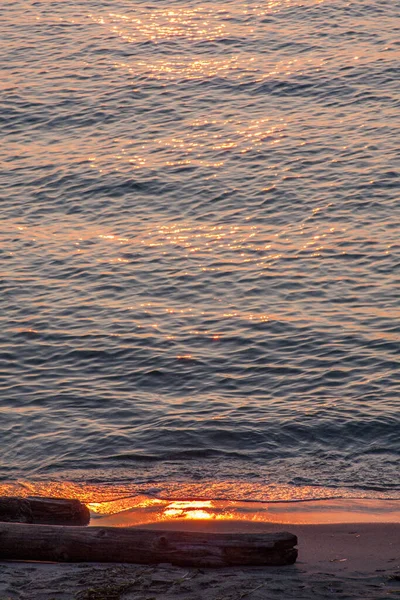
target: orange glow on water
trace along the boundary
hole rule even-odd
[[[135,11],[115,12],[104,12],[100,14],[89,13],[89,18],[99,25],[105,27],[111,35],[117,36],[127,43],[148,42],[158,43],[163,41],[181,39],[192,41],[214,40],[229,34],[233,35],[240,30],[242,20],[252,23],[249,27],[249,34],[254,33],[254,22],[264,17],[298,5],[300,0],[268,0],[261,3],[245,3],[236,7],[230,3],[219,3],[218,8],[212,6],[208,3],[198,3],[196,7],[184,6],[165,7],[154,4],[151,11],[135,6]],[[321,4],[326,0],[303,0],[302,5],[316,5]],[[235,17],[228,20],[228,16]]]
[[[176,499],[171,498],[174,494],[170,491],[170,498],[159,498],[145,495],[136,488],[139,493],[134,494],[134,489],[128,496],[128,489],[122,485],[109,486],[82,484],[70,482],[53,482],[21,483],[0,483],[0,495],[34,496],[76,498],[86,503],[92,514],[91,525],[118,526],[136,526],[154,524],[169,524],[182,522],[223,521],[242,523],[250,522],[254,523],[309,524],[332,523],[379,522],[400,522],[400,501],[387,499],[337,498],[292,502],[279,501],[261,502],[242,502],[233,500],[193,499],[182,500],[182,496],[199,492],[201,488],[193,484],[179,484],[176,489]],[[291,500],[294,490],[283,486],[275,490],[276,498]],[[297,497],[310,498],[311,488],[296,488]],[[208,488],[209,494],[220,495],[218,483],[214,487],[209,482]],[[237,483],[237,494],[243,494],[245,487]]]
[[[142,511],[138,505],[122,512],[106,515],[99,520],[102,525],[119,526],[135,526],[151,524],[167,524],[171,525],[175,522],[178,528],[179,522],[226,521],[231,523],[288,524],[351,523],[360,522],[398,522],[400,518],[400,503],[396,501],[360,500],[361,499],[347,500],[338,499],[301,503],[247,503],[224,501],[200,501],[196,500],[178,501],[167,501],[151,500]],[[93,504],[88,506],[93,511]],[[93,526],[98,522],[94,519]]]
[[[173,518],[196,519],[210,519],[215,518],[212,512],[213,505],[211,501],[177,501],[169,504],[163,511],[163,516],[167,519]]]

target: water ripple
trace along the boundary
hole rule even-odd
[[[136,480],[174,490],[175,482],[212,481],[229,491],[233,481],[263,498],[271,485],[299,487],[310,486],[398,494],[399,326],[399,108],[396,5],[376,0],[361,5],[317,0],[278,0],[244,5],[236,1],[136,2],[91,0],[74,6],[9,2],[1,28],[5,69],[1,85],[0,126],[5,142],[0,151],[2,197],[0,215],[0,407],[3,445],[0,479],[94,479],[105,483]]]

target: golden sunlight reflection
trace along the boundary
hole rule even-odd
[[[132,43],[149,42],[158,43],[182,38],[194,42],[206,40],[211,41],[223,37],[241,35],[244,22],[248,23],[249,35],[253,34],[256,21],[265,16],[299,5],[299,0],[267,0],[261,3],[245,3],[235,6],[228,2],[218,4],[218,8],[209,3],[197,4],[193,7],[176,5],[165,7],[159,4],[148,5],[144,7],[136,6],[134,11],[112,12],[99,14],[89,13],[88,17],[98,24],[106,27],[111,35],[117,36],[125,42]],[[321,4],[326,0],[302,0],[301,5],[314,5]]]
[[[324,67],[325,59],[319,55],[313,56],[303,56],[293,57],[278,61],[271,65],[262,60],[262,56],[256,57],[245,52],[219,57],[211,57],[207,56],[194,58],[189,58],[180,56],[167,58],[163,57],[146,61],[137,60],[131,63],[125,62],[114,62],[114,68],[127,74],[134,79],[146,77],[150,79],[165,80],[187,79],[191,80],[215,77],[227,77],[231,80],[251,79],[252,83],[260,83],[270,78],[294,75],[301,76],[312,71],[317,71]]]
[[[210,501],[176,501],[168,504],[163,510],[162,516],[167,519],[172,518],[197,519],[208,519],[215,518],[213,511],[213,503]]]
[[[185,166],[200,166],[219,170],[234,153],[245,154],[251,151],[259,152],[262,147],[274,146],[284,140],[287,124],[282,116],[274,120],[269,117],[261,117],[255,118],[250,115],[244,119],[233,118],[223,119],[203,118],[199,117],[185,122],[185,127],[179,129],[172,135],[163,135],[162,131],[147,141],[139,144],[136,138],[113,139],[114,150],[112,157],[113,171],[117,164],[121,168],[132,170],[152,169],[164,167],[175,168]],[[90,156],[91,167],[100,171],[109,171],[103,156]],[[276,169],[278,165],[273,165],[272,169]],[[111,157],[107,156],[107,162]]]
[[[90,503],[94,511],[104,514],[121,511],[134,506],[141,508],[151,507],[155,505],[165,506],[170,502],[182,502],[184,497],[191,502],[201,502],[194,507],[210,508],[210,504],[204,504],[223,498],[236,501],[241,498],[252,498],[259,501],[294,500],[307,500],[311,498],[332,495],[340,496],[344,490],[331,491],[325,488],[308,486],[296,487],[288,485],[271,485],[251,483],[240,481],[223,481],[219,482],[209,481],[198,483],[169,482],[162,495],[167,500],[154,496],[154,484],[119,484],[108,485],[81,483],[69,481],[49,481],[39,482],[20,481],[12,483],[0,483],[0,495],[37,496],[54,496],[68,498],[77,498],[86,503]]]
[[[117,233],[109,228],[89,225],[74,217],[65,217],[62,229],[58,223],[44,225],[24,225],[19,222],[0,221],[0,228],[11,233],[23,241],[33,241],[37,246],[44,245],[48,254],[55,260],[69,260],[73,258],[86,269],[115,265],[120,269],[132,269],[137,255],[146,260],[153,254],[180,259],[181,269],[180,275],[192,281],[232,269],[240,276],[256,278],[260,282],[272,272],[276,276],[290,269],[298,269],[297,262],[305,258],[319,262],[323,254],[346,253],[343,248],[362,239],[374,245],[375,253],[386,257],[393,250],[375,227],[361,224],[356,230],[324,218],[324,212],[330,210],[328,205],[313,208],[302,220],[279,229],[245,220],[240,223],[220,223],[212,221],[179,220],[162,225],[162,216],[155,212],[151,221],[137,222],[134,230],[128,229],[122,233]],[[233,304],[231,294],[222,288],[217,302],[206,306],[198,306],[188,302],[169,303],[165,298],[150,297],[148,301],[136,303],[129,299],[129,304],[116,298],[99,299],[108,309],[113,306],[131,315],[133,327],[150,333],[155,331],[165,339],[180,339],[182,332],[191,334],[194,344],[174,347],[174,357],[181,361],[196,359],[195,338],[206,338],[213,341],[215,349],[235,322],[239,328],[247,323],[264,323],[276,321],[297,322],[309,317],[307,304],[295,303],[283,311],[276,305],[273,310],[263,310],[255,305],[240,307]],[[397,307],[383,310],[377,305],[365,307],[353,303],[337,318],[336,325],[345,329],[353,327],[354,319],[367,323],[364,317],[390,316],[394,321],[399,318],[400,312]],[[326,309],[319,313],[315,312],[313,319],[331,327],[331,313]],[[368,327],[367,336],[379,339],[380,333]],[[384,332],[387,339],[396,339],[396,333]],[[205,327],[205,316],[212,325]],[[223,260],[215,259],[223,253]]]
[[[199,522],[261,523],[302,524],[357,522],[398,522],[400,518],[400,502],[376,493],[377,499],[363,498],[359,490],[356,497],[348,490],[287,486],[272,486],[251,484],[243,482],[205,482],[197,484],[168,483],[165,490],[166,497],[154,497],[152,485],[119,484],[109,485],[83,484],[63,481],[59,482],[20,482],[0,484],[0,496],[37,496],[77,498],[86,503],[92,514],[91,525],[130,526]],[[265,501],[241,501],[228,498],[253,498],[257,495]],[[194,496],[209,495],[202,500]],[[212,499],[223,496],[227,499]]]

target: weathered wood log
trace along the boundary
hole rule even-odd
[[[0,559],[66,562],[115,562],[149,564],[166,563],[181,566],[210,567],[222,567],[236,565],[249,565],[256,566],[293,564],[297,557],[297,537],[287,532],[262,534],[228,534],[173,531],[163,531],[129,528],[97,527],[69,527],[42,525],[31,525],[12,523],[0,523]]]
[[[0,497],[0,521],[5,522],[33,523],[33,517],[31,507],[27,499],[16,497]]]
[[[16,497],[0,497],[0,522],[12,522],[63,525],[87,525],[90,520],[90,514],[88,509],[83,503],[76,499],[33,497],[24,498]]]

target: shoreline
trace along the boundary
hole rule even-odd
[[[145,526],[153,524],[160,526],[170,522],[199,521],[218,523],[225,522],[271,524],[279,524],[287,526],[312,524],[317,525],[351,523],[400,523],[400,500],[348,499],[312,500],[292,502],[244,502],[201,500],[164,500],[157,498],[137,497],[102,503],[87,503],[92,515],[90,525],[119,526]]]

